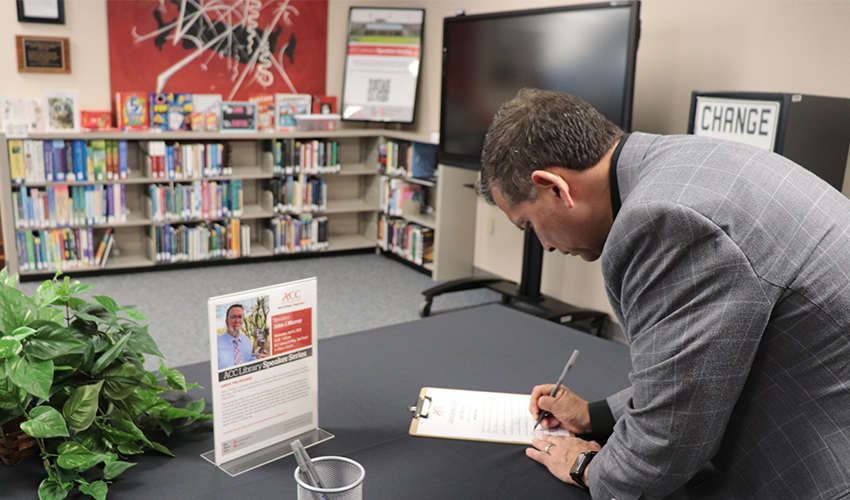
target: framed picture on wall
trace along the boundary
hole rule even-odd
[[[40,73],[71,73],[70,54],[70,43],[68,37],[48,37],[16,35],[16,48],[18,67],[18,72],[25,73],[31,72]]]
[[[17,15],[19,23],[20,22],[55,24],[65,24],[64,0],[16,0],[17,6]]]
[[[421,59],[425,9],[414,8],[375,8],[351,7],[350,9],[342,107],[342,120],[413,123]]]

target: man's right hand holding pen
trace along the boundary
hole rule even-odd
[[[536,420],[544,410],[550,414],[544,417],[540,424],[545,428],[562,427],[577,435],[590,433],[592,429],[588,409],[588,402],[578,396],[569,389],[562,386],[553,398],[549,395],[556,384],[547,384],[534,387],[531,395],[529,411]],[[527,456],[547,467],[552,474],[567,483],[577,485],[570,475],[571,468],[579,454],[586,451],[598,451],[602,448],[598,443],[574,437],[544,435],[543,439],[533,439],[532,446],[526,450]],[[587,477],[585,470],[583,482],[580,486],[586,487]]]
[[[531,396],[529,410],[535,421],[539,416],[541,411],[546,411],[550,414],[541,421],[541,425],[545,428],[554,428],[559,426],[568,430],[575,434],[585,434],[591,432],[591,427],[588,409],[588,402],[578,396],[569,389],[562,386],[555,397],[548,396],[556,384],[545,384],[534,387]]]

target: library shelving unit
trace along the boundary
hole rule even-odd
[[[379,248],[387,255],[403,261],[431,275],[435,281],[471,276],[472,268],[472,250],[474,241],[475,197],[473,187],[478,172],[441,165],[434,166],[438,147],[420,141],[386,136],[379,141],[380,184]]]
[[[138,132],[36,133],[26,138],[38,141],[64,140],[69,141],[117,140],[127,142],[127,164],[130,174],[122,180],[77,181],[73,180],[12,183],[8,142],[4,135],[0,135],[0,211],[7,269],[12,273],[18,273],[23,280],[51,278],[57,269],[23,269],[17,236],[19,232],[54,228],[23,228],[16,225],[12,192],[20,193],[21,188],[46,190],[49,186],[89,186],[122,185],[125,192],[126,220],[119,222],[76,224],[70,229],[86,229],[96,247],[109,227],[113,229],[114,246],[104,267],[84,266],[61,269],[68,275],[175,267],[186,262],[157,262],[155,234],[165,223],[180,225],[227,224],[227,218],[210,216],[168,221],[154,220],[150,186],[170,186],[191,184],[192,180],[153,178],[146,166],[148,141],[163,141],[169,144],[226,143],[230,146],[232,173],[204,179],[210,181],[241,181],[243,213],[233,217],[250,228],[250,242],[241,256],[190,262],[195,265],[227,261],[304,255],[311,252],[275,255],[269,222],[279,215],[274,212],[269,183],[280,175],[274,172],[274,154],[269,146],[271,140],[295,139],[300,141],[325,140],[338,142],[339,172],[318,175],[326,184],[326,206],[312,215],[327,218],[327,245],[322,252],[365,251],[378,250],[378,220],[380,209],[380,183],[378,165],[378,143],[387,139],[425,142],[418,134],[384,129],[344,129],[333,131],[282,133]],[[435,280],[467,276],[471,269],[473,235],[467,222],[474,219],[474,194],[463,193],[469,189],[457,184],[473,182],[475,178],[466,173],[467,179],[451,178],[450,182],[438,184],[452,189],[436,188],[436,207],[461,195],[467,201],[460,205],[453,201],[444,212],[451,213],[460,210],[465,223],[458,224],[454,217],[441,224],[440,213],[420,222],[436,230],[434,264],[428,268]],[[440,176],[454,177],[451,172],[444,175],[440,166]],[[469,248],[457,251],[458,244]]]

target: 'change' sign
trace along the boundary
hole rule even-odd
[[[775,141],[780,103],[775,101],[757,101],[727,98],[705,97],[698,96],[694,121],[694,135],[725,139],[747,144],[768,150],[773,152]]]

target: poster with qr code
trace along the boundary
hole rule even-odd
[[[413,122],[416,95],[421,57],[424,9],[390,8],[372,8],[352,7],[350,11],[348,44],[342,104],[342,116],[343,120],[409,123]]]

